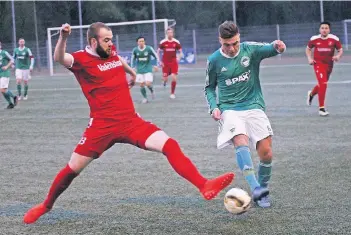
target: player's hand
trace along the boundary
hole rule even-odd
[[[154,72],[158,72],[159,69],[158,66],[153,66],[153,70]]]
[[[7,66],[3,66],[0,68],[4,71],[8,69],[8,67]]]
[[[214,120],[217,121],[221,119],[221,111],[217,108],[216,108],[212,111],[211,115]]]
[[[162,62],[160,62],[160,66],[163,67],[164,67],[164,63]]]
[[[311,65],[313,65],[317,62],[311,58],[308,58],[308,63]]]
[[[332,61],[337,62],[340,60],[340,56],[333,56],[332,59]]]
[[[60,35],[64,38],[67,38],[71,33],[71,26],[69,24],[65,23],[66,24],[63,24],[60,31]]]
[[[33,68],[31,68],[29,70],[31,74],[33,72]]]
[[[132,75],[131,76],[130,74],[130,79],[128,83],[128,86],[130,90],[135,84],[136,78],[136,76]]]
[[[279,53],[283,53],[286,49],[286,46],[284,42],[280,40],[276,40],[275,42],[274,40],[274,46],[277,51],[279,51]]]

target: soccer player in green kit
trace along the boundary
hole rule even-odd
[[[17,96],[14,96],[10,90],[8,90],[9,82],[11,73],[10,72],[10,67],[13,63],[14,62],[12,57],[7,51],[3,50],[2,49],[2,45],[0,41],[0,90],[6,100],[7,100],[8,104],[7,109],[10,109],[15,108],[13,107],[17,105]]]
[[[26,100],[28,99],[27,92],[28,94],[28,82],[30,78],[30,74],[33,70],[34,64],[34,59],[33,55],[31,51],[28,47],[25,47],[25,40],[22,38],[20,38],[18,44],[19,42],[19,47],[14,49],[14,55],[16,71],[15,70],[17,88],[18,92],[18,99],[20,100],[23,98],[21,97],[22,91],[21,93],[22,87],[22,80],[24,84],[24,90],[23,99]]]
[[[219,122],[219,132],[217,140],[217,148],[220,149],[230,145],[234,145],[236,154],[237,163],[249,185],[252,193],[253,201],[257,203],[260,207],[266,208],[271,206],[269,197],[268,182],[271,176],[272,152],[272,138],[273,132],[268,118],[264,112],[265,108],[259,77],[260,62],[266,58],[272,57],[284,52],[286,48],[285,44],[281,41],[277,40],[269,44],[253,42],[246,42],[240,43],[240,36],[238,27],[231,21],[226,21],[219,26],[219,40],[221,44],[221,48],[209,56],[207,65],[206,78],[205,94],[213,119]],[[256,149],[260,160],[258,168],[258,180],[256,178],[250,152],[249,143],[252,148]],[[216,91],[218,86],[218,104]]]
[[[138,46],[133,49],[132,54],[131,63],[131,67],[136,67],[136,71],[137,75],[136,78],[136,82],[140,84],[140,90],[143,97],[142,103],[146,103],[148,102],[145,85],[150,91],[153,99],[154,99],[154,91],[152,83],[153,83],[153,68],[151,60],[151,56],[157,60],[157,64],[159,64],[159,59],[156,53],[152,47],[145,44],[145,38],[141,36],[136,39]]]

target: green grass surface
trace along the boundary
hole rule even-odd
[[[267,106],[267,112],[274,130],[274,165],[271,185],[272,209],[251,208],[245,215],[236,216],[227,212],[223,205],[224,191],[214,201],[204,202],[195,188],[182,179],[173,171],[163,155],[144,151],[128,145],[116,145],[95,161],[73,182],[71,186],[58,200],[52,212],[44,216],[35,225],[23,225],[22,216],[30,207],[44,199],[54,176],[69,160],[70,155],[89,121],[87,103],[73,77],[35,77],[31,80],[28,101],[23,101],[13,110],[0,110],[1,137],[0,142],[0,180],[1,184],[0,203],[0,234],[124,234],[239,234],[243,235],[282,234],[320,235],[325,234],[350,234],[351,209],[350,190],[351,115],[350,80],[351,66],[341,64],[335,68],[328,88],[327,105],[331,115],[325,118],[318,117],[317,98],[311,107],[306,107],[305,100],[307,90],[311,89],[315,82],[313,71],[309,66],[281,67],[269,67],[261,69],[261,79]],[[148,104],[140,104],[141,96],[137,87],[132,92],[137,110],[144,118],[153,122],[163,129],[171,136],[178,140],[184,151],[207,177],[213,177],[226,171],[235,171],[237,178],[231,186],[249,189],[237,168],[233,148],[216,150],[217,124],[209,117],[203,93],[204,71],[198,69],[181,71],[176,100],[169,100],[169,87],[165,90],[160,87],[160,74],[155,78],[157,98]],[[252,155],[257,166],[257,154]],[[6,107],[5,101],[1,100],[0,105]],[[15,89],[14,78],[10,88]]]

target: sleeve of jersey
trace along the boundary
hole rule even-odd
[[[340,40],[336,41],[336,45],[335,46],[337,50],[338,50],[342,49],[342,45],[340,41],[338,41]]]
[[[209,113],[213,113],[211,112],[216,108],[218,108],[217,101],[216,89],[217,85],[217,79],[216,72],[215,68],[213,64],[214,63],[209,60],[207,61],[206,78],[206,84],[204,89],[205,95],[205,97],[207,101],[209,109]]]
[[[263,59],[275,56],[279,54],[279,53],[275,48],[273,43],[249,43],[248,45],[251,47],[253,47],[256,55],[257,56],[262,60]]]
[[[311,39],[308,43],[307,47],[311,49],[315,47],[313,39],[312,41]]]
[[[30,68],[33,69],[34,65],[34,57],[30,49],[28,49],[28,53],[30,58],[31,65],[30,63]]]
[[[182,48],[182,47],[180,43],[177,43],[177,47],[176,48],[177,50],[181,50]]]

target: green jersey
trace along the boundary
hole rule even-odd
[[[3,50],[0,49],[0,78],[3,77],[9,78],[10,76],[10,68],[6,69],[8,70],[3,70],[2,67],[7,66],[10,61],[13,61],[13,59],[12,57],[7,51]]]
[[[224,54],[220,48],[209,57],[207,62],[206,79],[205,94],[211,113],[215,108],[219,108],[222,112],[225,110],[243,110],[260,109],[265,110],[265,104],[262,93],[259,76],[260,63],[263,59],[277,55],[278,53],[273,44],[269,44],[252,42],[245,42],[240,44],[240,49],[237,55],[233,57],[230,57]],[[217,100],[216,87],[218,87],[218,105]]]
[[[151,56],[155,58],[158,62],[158,58],[156,53],[152,47],[147,45],[142,49],[138,48],[140,47],[135,47],[132,52],[131,65],[132,68],[135,64],[135,60],[136,62],[137,75],[138,74],[143,74],[152,72],[152,67]]]
[[[34,67],[34,61],[32,53],[30,49],[26,47],[23,48],[15,48],[13,57],[14,57],[16,65],[16,69],[21,69],[26,70]]]

